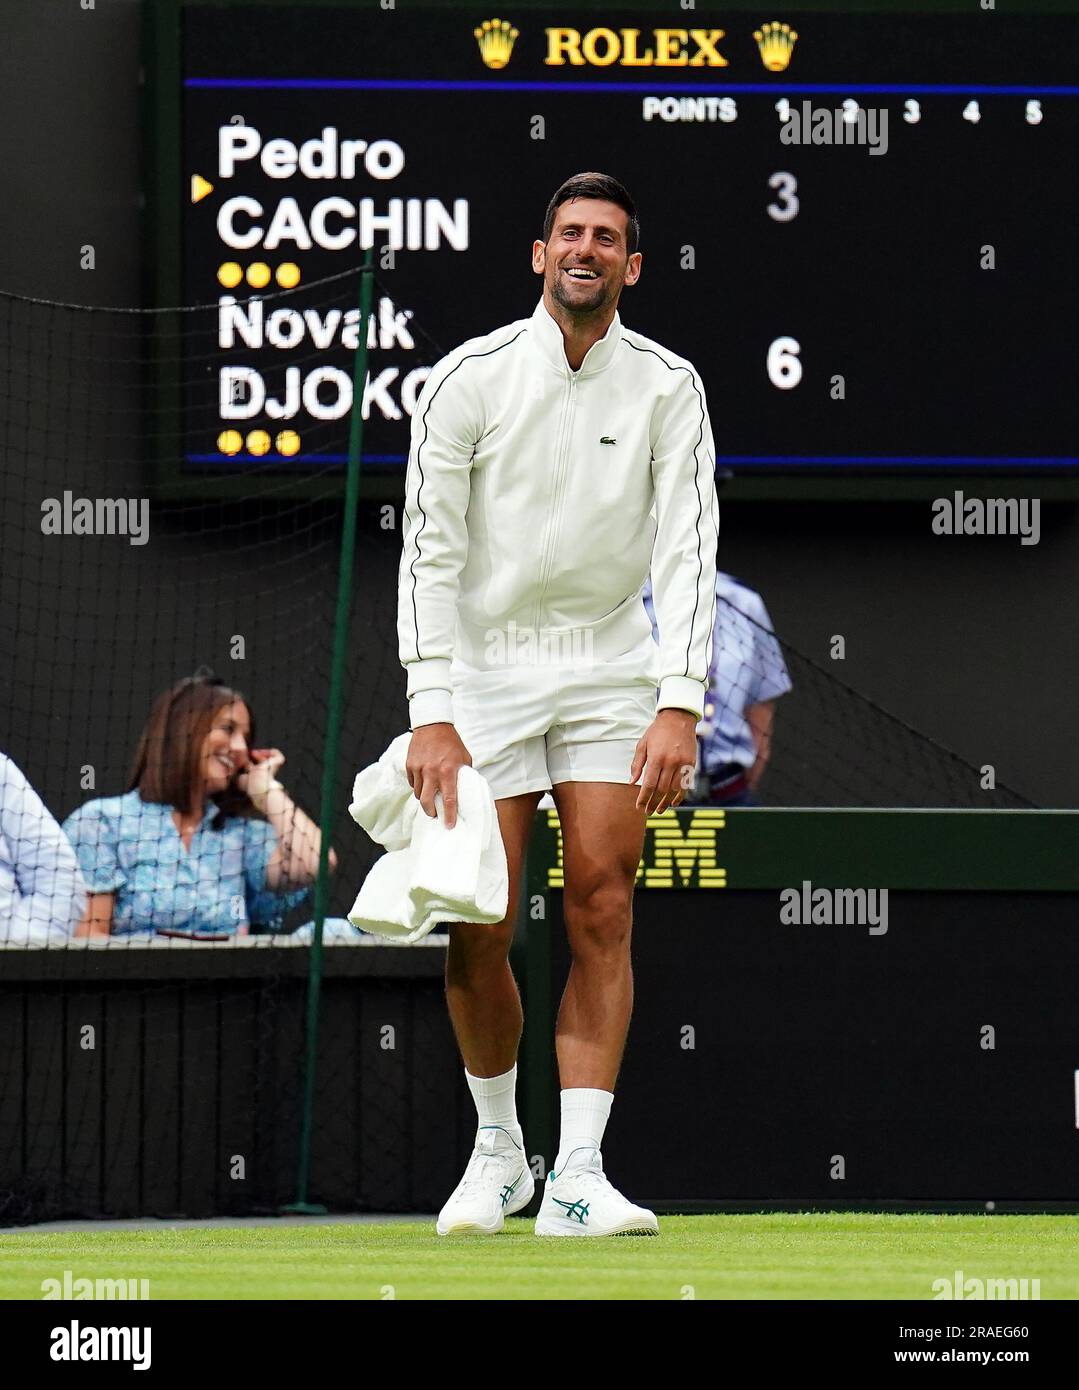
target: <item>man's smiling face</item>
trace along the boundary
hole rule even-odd
[[[609,201],[581,197],[564,202],[556,211],[548,243],[534,242],[533,270],[543,274],[545,289],[552,301],[570,314],[587,317],[616,306],[624,285],[635,283],[640,273],[641,253],[628,254],[627,239],[628,215],[624,209]]]

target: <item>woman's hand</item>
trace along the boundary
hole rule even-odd
[[[236,779],[236,783],[271,824],[277,836],[277,842],[266,867],[266,885],[274,891],[313,882],[318,873],[321,844],[321,831],[293,802],[275,775],[286,759],[280,749],[251,749],[249,766]],[[337,858],[332,848],[327,853],[330,870],[336,870]]]
[[[236,776],[236,784],[250,799],[259,810],[266,811],[265,803],[272,792],[280,788],[281,784],[277,781],[276,774],[285,761],[285,756],[281,750],[275,749],[253,749],[250,753],[250,761],[247,768]]]
[[[108,937],[111,933],[112,920],[115,901],[115,893],[91,893],[87,894],[87,905],[83,916],[73,932],[73,937]]]

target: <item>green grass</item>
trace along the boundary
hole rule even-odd
[[[1075,1252],[1079,1218],[1066,1216],[775,1214],[663,1217],[659,1238],[560,1239],[534,1237],[532,1220],[513,1217],[499,1236],[439,1238],[430,1222],[392,1224],[58,1232],[0,1233],[0,1299],[40,1299],[42,1282],[71,1270],[73,1278],[148,1278],[152,1299],[621,1299],[933,1299],[932,1283],[961,1269],[966,1278],[1039,1278],[1041,1299],[1079,1299],[1079,1263]]]

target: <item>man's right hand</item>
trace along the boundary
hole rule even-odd
[[[457,816],[457,776],[461,765],[471,766],[472,760],[454,725],[450,723],[436,723],[422,726],[413,732],[406,759],[406,772],[409,783],[427,816],[436,816],[435,795],[440,792],[443,799],[446,829],[453,829]]]

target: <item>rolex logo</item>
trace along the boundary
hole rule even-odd
[[[753,36],[757,42],[764,66],[770,71],[779,72],[784,70],[788,67],[798,35],[787,23],[772,22],[763,24],[761,30],[754,31]]]
[[[520,32],[508,21],[495,18],[483,22],[474,32],[483,62],[492,69],[501,69],[508,63],[516,39]]]

